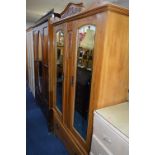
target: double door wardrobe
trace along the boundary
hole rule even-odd
[[[63,140],[71,155],[88,155],[90,150],[93,127],[93,114],[94,110],[128,101],[128,18],[129,14],[128,9],[108,3],[103,5],[102,2],[93,5],[89,8],[84,10],[82,6],[70,4],[67,7],[61,14],[61,19],[56,21],[50,21],[49,25],[51,29],[49,36],[50,36],[50,46],[49,59],[50,63],[49,68],[49,76],[50,82],[49,86],[50,94],[50,100],[49,105],[53,114],[51,117],[52,122],[51,125],[54,129],[54,133]],[[71,14],[81,7],[82,8],[79,13]],[[38,71],[38,84],[40,74]],[[41,73],[43,79],[45,73]],[[37,61],[37,65],[39,66],[39,62]],[[42,68],[46,68],[43,65]]]
[[[60,15],[56,13],[54,13],[54,10],[51,10],[51,11],[37,21],[33,27],[33,36],[34,54],[34,63],[35,81],[35,98],[40,107],[44,114],[48,124],[49,124],[50,115],[49,102],[49,62],[48,58],[49,52],[49,21],[52,16],[59,17]]]

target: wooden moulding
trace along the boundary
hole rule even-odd
[[[79,3],[77,4],[73,3],[69,3],[64,10],[60,13],[61,17],[61,19],[64,19],[65,18],[76,14],[83,10],[84,6],[83,8],[83,3]]]
[[[62,140],[66,147],[70,155],[88,155],[88,153],[83,149],[84,148],[80,146],[82,145],[78,143],[76,138],[74,137],[70,131],[62,122],[57,114],[57,113],[54,109],[54,131],[57,136]]]
[[[69,16],[65,18],[62,18],[58,21],[53,22],[54,27],[55,26],[61,24],[65,22],[67,22],[83,18],[97,14],[103,12],[107,11],[111,11],[124,15],[129,16],[129,10],[126,8],[110,3],[104,3],[103,5],[96,7],[90,7],[83,11],[82,11],[79,13],[69,17]]]
[[[32,28],[38,27],[37,26],[41,25],[49,20],[54,13],[54,17],[60,18],[60,14],[53,11],[55,10],[53,9],[51,10],[46,14],[40,18],[40,19],[36,21],[34,25],[33,24]]]

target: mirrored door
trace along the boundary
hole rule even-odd
[[[87,25],[80,27],[78,30],[77,50],[76,63],[76,67],[75,88],[74,107],[73,126],[76,131],[84,141],[85,139],[86,141],[88,122],[88,117],[90,101],[91,81],[92,77],[93,63],[93,58],[94,44],[96,28],[94,25]]]
[[[62,30],[58,30],[56,33],[56,106],[59,111],[60,112],[62,113],[63,97],[63,90],[64,74],[64,65],[63,61],[64,57],[64,32]]]

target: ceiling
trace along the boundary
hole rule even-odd
[[[68,3],[71,2],[78,3],[83,2],[85,6],[89,6],[94,0],[26,0],[26,22],[28,23],[32,23],[32,24],[42,16],[44,15],[50,10],[54,8],[54,11],[58,13],[62,12]],[[129,6],[129,0],[102,0],[105,1],[109,1],[121,4],[127,7]]]

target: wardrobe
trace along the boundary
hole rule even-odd
[[[40,106],[47,120],[48,124],[49,124],[50,111],[49,106],[49,62],[48,58],[49,52],[49,30],[50,32],[49,26],[49,22],[52,17],[52,19],[55,17],[60,17],[60,15],[54,12],[54,9],[53,9],[50,11],[44,16],[37,21],[33,27],[33,31],[34,53],[34,64],[35,82],[35,98],[37,102]]]
[[[38,97],[42,94],[48,100],[47,93],[46,93],[48,85],[43,82],[42,79],[46,79],[48,74],[47,68],[49,68],[49,77],[50,85],[49,83],[50,99],[49,106],[52,112],[51,119],[51,125],[54,129],[54,133],[63,141],[71,155],[89,155],[93,126],[93,114],[94,110],[128,101],[128,63],[128,37],[128,21],[129,11],[125,8],[109,3],[104,3],[101,1],[97,1],[88,8],[84,8],[82,4],[76,5],[71,2],[61,14],[61,19],[55,20],[51,20],[49,23],[50,30],[49,35],[50,42],[49,53],[49,65],[47,62],[46,54],[41,57],[40,55],[36,53],[36,49],[43,45],[42,51],[46,53],[47,45],[46,41],[47,31],[47,25],[41,26],[41,29],[37,28],[34,32],[34,40],[40,40],[38,45],[35,44],[35,74],[37,79],[36,82],[36,93]],[[40,87],[40,83],[43,83],[44,87]],[[39,71],[41,67],[43,71]]]

